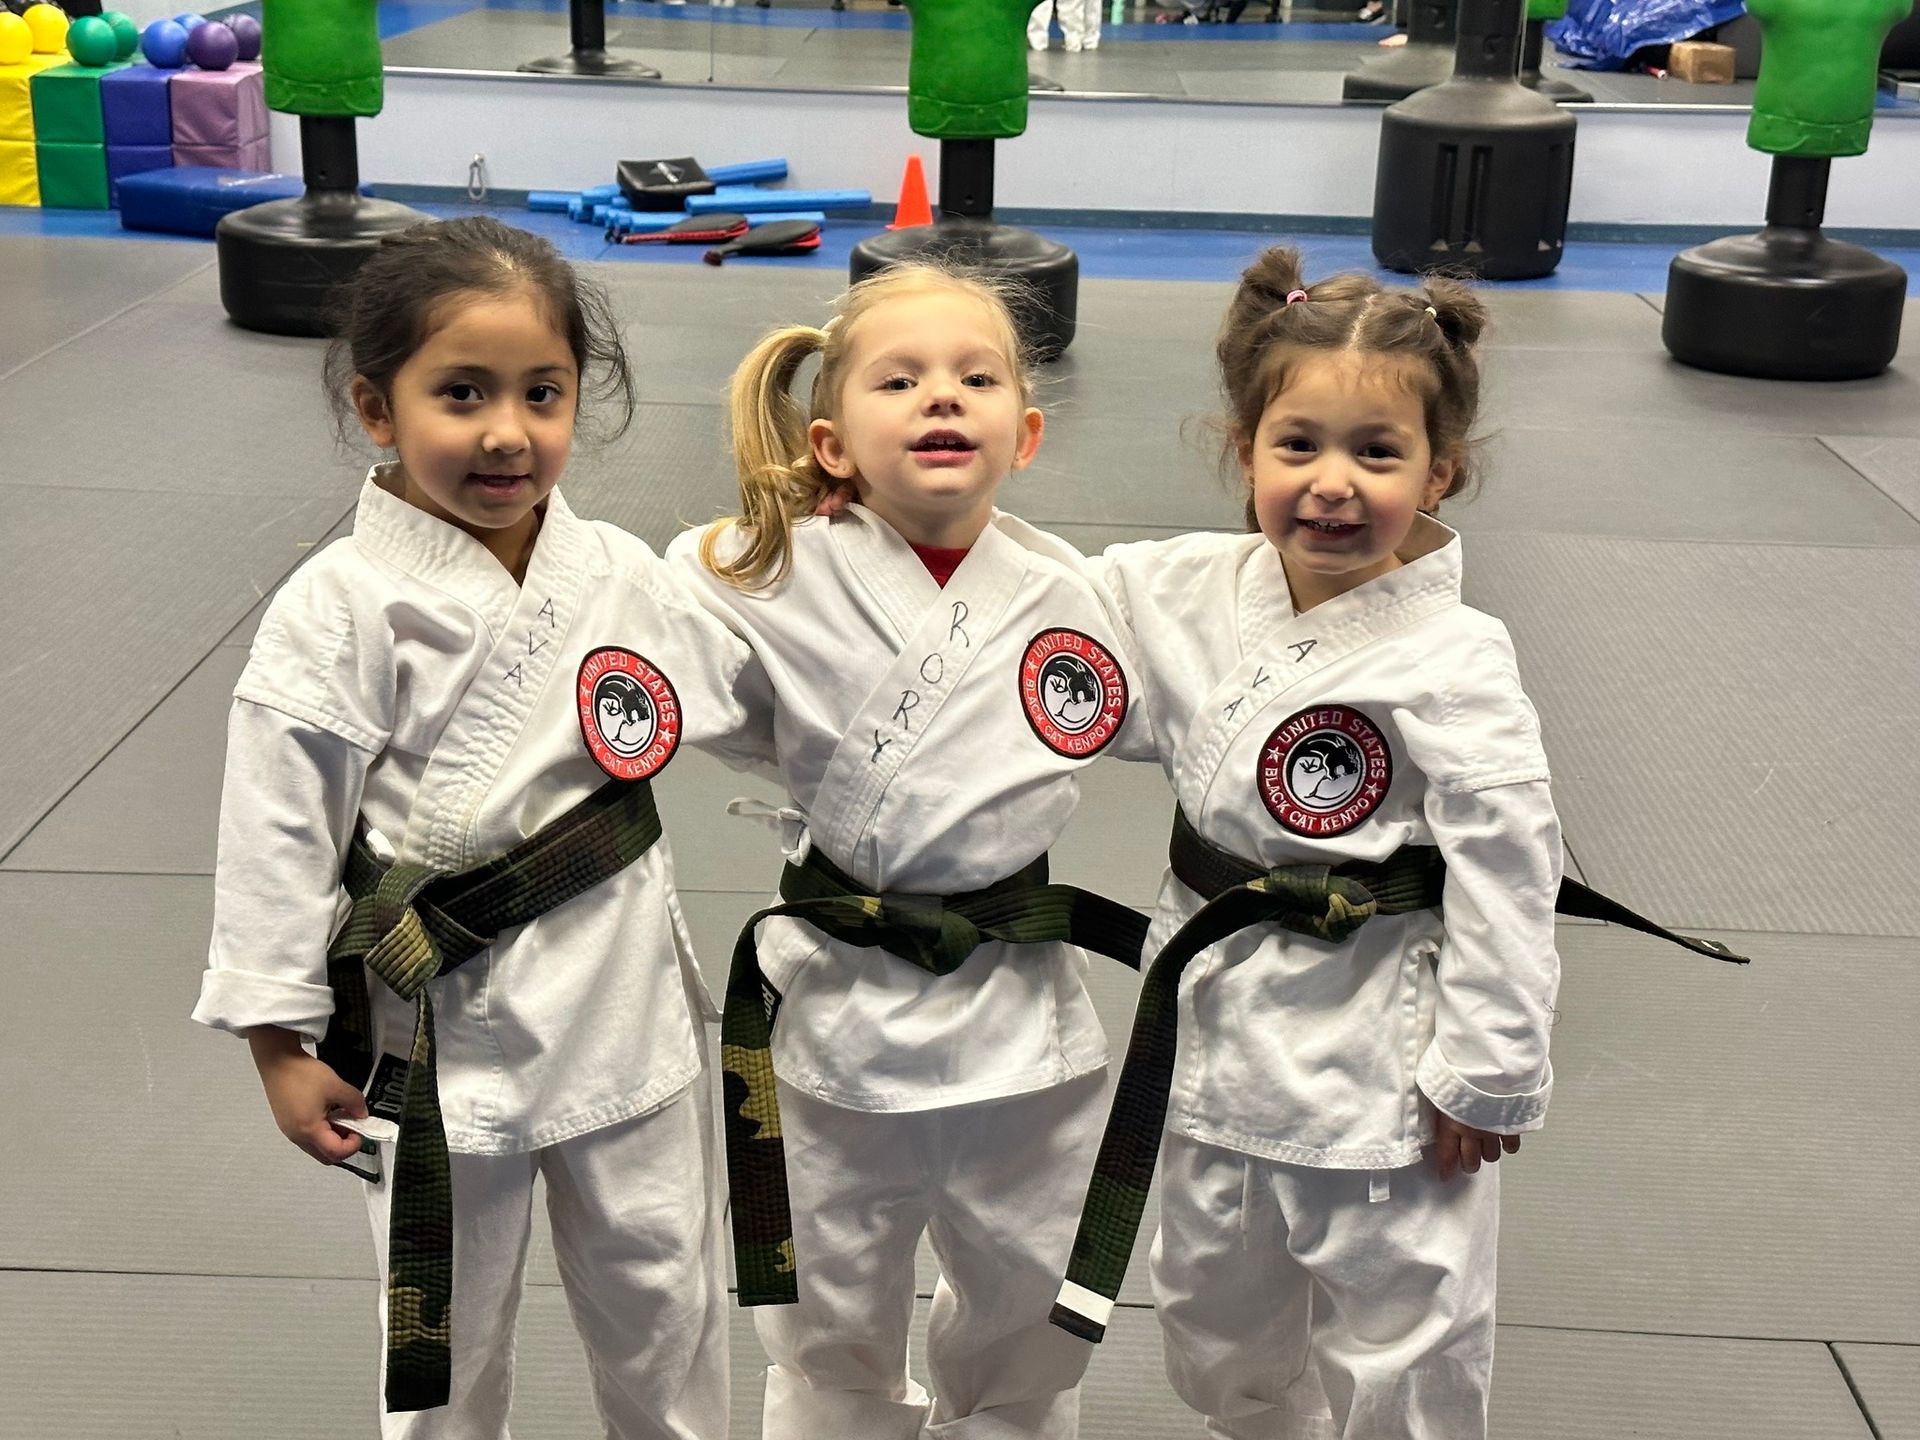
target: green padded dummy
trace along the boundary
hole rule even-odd
[[[935,139],[1001,139],[1023,135],[1027,123],[1029,82],[1026,61],[1026,27],[1034,6],[1033,0],[905,0],[912,17],[908,118],[914,132]]]
[[[383,103],[383,73],[376,15],[376,0],[264,0],[262,24],[265,96],[271,110],[308,117],[371,117],[380,113]]]
[[[1569,8],[1569,0],[1528,0],[1526,20],[1544,22],[1564,18]]]
[[[1842,157],[1865,153],[1872,123],[1879,57],[1887,33],[1912,9],[1912,0],[1749,0],[1748,8],[1762,30],[1763,46],[1748,135],[1750,147],[1779,156]]]

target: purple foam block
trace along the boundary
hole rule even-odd
[[[263,74],[257,66],[238,66],[222,71],[184,71],[176,74],[171,85],[172,143],[177,147],[215,147],[231,149],[263,137],[268,133],[268,111],[265,103]]]

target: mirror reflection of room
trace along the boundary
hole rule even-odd
[[[1443,75],[1452,62],[1451,6],[1408,0],[1040,0],[1029,21],[1029,71],[1034,93],[1245,103],[1334,104],[1397,98],[1349,80],[1388,61],[1391,75],[1422,56]],[[826,91],[898,89],[905,83],[911,21],[900,0],[605,0],[590,7],[620,78]],[[1692,0],[1686,5],[1586,0],[1532,0],[1522,78],[1556,101],[1710,109],[1749,106],[1759,59],[1759,33],[1740,0]],[[569,5],[566,0],[452,0],[430,6],[392,5],[383,9],[383,51],[389,68],[495,71],[537,69],[569,52]]]

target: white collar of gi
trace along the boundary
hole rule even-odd
[[[386,560],[407,573],[431,583],[489,617],[504,600],[509,613],[522,591],[507,571],[476,538],[402,500],[395,491],[398,465],[390,462],[371,467],[361,490],[354,522],[354,541],[361,550]],[[544,518],[527,571],[527,584],[556,552],[572,548],[574,517],[557,487],[543,501]]]
[[[1461,588],[1461,546],[1458,534],[1432,516],[1419,515],[1396,553],[1401,566],[1315,608],[1310,613],[1315,622],[1328,629],[1351,618],[1367,624],[1367,617],[1423,600],[1459,603]],[[1241,567],[1237,598],[1243,641],[1250,651],[1296,617],[1280,556],[1264,536],[1249,535],[1249,552]]]
[[[835,533],[853,564],[854,572],[869,592],[892,615],[904,634],[910,633],[926,609],[943,591],[907,540],[877,513],[857,503],[847,505],[837,518],[841,527]],[[991,510],[988,522],[947,587],[953,588],[957,579],[971,580],[983,569],[982,563],[1004,559],[1007,545],[1003,512]],[[859,528],[848,528],[856,521]]]

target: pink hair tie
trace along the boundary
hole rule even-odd
[[[1287,294],[1285,304],[1289,306],[1299,302],[1305,301],[1309,298],[1306,291],[1299,289],[1294,289]]]

